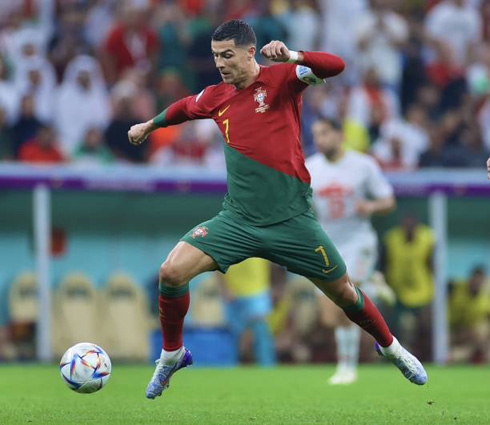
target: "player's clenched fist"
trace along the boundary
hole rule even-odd
[[[273,40],[261,48],[260,52],[263,56],[275,62],[285,62],[289,60],[290,54],[289,50],[285,44],[281,41]]]
[[[128,132],[128,138],[130,143],[134,145],[140,145],[148,136],[152,130],[148,122],[144,123],[137,124],[132,126]]]

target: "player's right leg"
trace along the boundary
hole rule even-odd
[[[181,241],[176,245],[160,268],[159,277],[159,310],[160,320],[163,337],[163,346],[160,358],[156,362],[156,369],[146,391],[147,398],[153,399],[157,396],[161,395],[164,389],[168,388],[171,376],[178,370],[192,364],[192,355],[183,345],[182,336],[184,319],[189,307],[190,301],[188,283],[195,276],[203,272],[217,269],[217,264],[214,259],[202,251],[186,242]]]
[[[254,234],[254,229],[247,225],[236,221],[223,210],[215,217],[197,226],[186,234],[171,252],[160,268],[160,292],[159,299],[160,315],[163,337],[163,345],[162,354],[157,363],[157,368],[147,389],[147,398],[154,398],[162,393],[164,389],[168,387],[168,381],[174,372],[192,363],[192,357],[189,350],[183,347],[182,335],[184,318],[189,306],[189,297],[188,282],[197,275],[205,271],[218,270],[225,273],[229,266],[250,257],[255,256],[260,248],[260,242]]]

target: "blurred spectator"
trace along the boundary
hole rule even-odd
[[[453,110],[461,106],[466,90],[465,72],[463,68],[455,62],[452,49],[450,45],[444,42],[439,42],[436,48],[436,55],[433,61],[426,66],[426,73],[429,81],[436,85],[440,89],[441,93],[440,107],[442,111]]]
[[[42,125],[37,131],[36,136],[32,139],[24,142],[19,151],[19,160],[23,162],[36,163],[59,163],[65,161],[61,150],[57,147],[56,135],[54,128],[48,125]]]
[[[475,121],[464,125],[460,133],[459,144],[450,147],[446,149],[446,157],[445,166],[452,167],[471,167],[478,168],[478,166],[482,166],[490,155],[490,151],[484,147],[479,127]]]
[[[2,50],[6,53],[7,57],[16,68],[21,68],[25,61],[35,58],[46,58],[46,53],[47,39],[35,28],[22,26],[22,21],[20,15],[16,13],[12,15],[10,25],[1,32],[2,37],[1,44]]]
[[[283,19],[284,25],[281,29],[283,33],[287,31],[287,45],[294,50],[318,50],[319,41],[318,36],[320,32],[321,16],[315,8],[315,2],[311,0],[293,0],[291,6],[290,10]],[[271,37],[267,42],[274,39],[281,39],[283,38]]]
[[[347,111],[347,115],[368,130],[371,140],[376,140],[379,136],[380,129],[383,123],[390,119],[397,117],[399,114],[398,101],[391,90],[385,89],[382,85],[378,76],[376,69],[372,68],[365,72],[361,85],[354,88],[351,92]]]
[[[208,12],[207,14],[194,18],[190,23],[191,32],[192,36],[192,40],[188,50],[188,63],[192,68],[195,75],[195,85],[192,91],[199,92],[207,86],[219,83],[221,80],[216,68],[213,57],[210,53],[210,41],[215,28],[220,24],[219,17],[213,15]]]
[[[55,122],[62,141],[62,149],[69,157],[89,128],[95,126],[103,128],[108,125],[111,113],[109,99],[106,88],[98,62],[90,56],[80,55],[71,61],[66,70],[63,81],[57,93],[55,104]]]
[[[447,166],[447,162],[445,146],[445,134],[444,129],[440,127],[436,124],[432,124],[429,129],[429,146],[427,150],[420,155],[419,162],[419,167],[423,168],[426,167],[442,167]]]
[[[85,167],[107,164],[113,162],[113,156],[111,152],[105,144],[102,131],[96,127],[92,127],[87,130],[82,141],[74,153],[73,160],[78,165]]]
[[[7,124],[7,113],[5,109],[0,105],[0,160],[12,160],[15,158],[14,151],[14,143],[11,131]]]
[[[168,146],[164,146],[154,153],[150,160],[155,164],[162,165],[198,166],[204,164],[209,141],[200,134],[197,130],[199,123],[197,122],[186,123],[178,134],[178,138]]]
[[[20,97],[26,94],[33,94],[35,101],[35,114],[40,120],[47,121],[51,121],[53,117],[53,93],[56,87],[56,79],[53,67],[49,61],[42,57],[35,56],[24,61],[21,66],[16,66],[15,77],[15,90]]]
[[[425,19],[425,28],[428,42],[434,46],[441,43],[447,43],[451,46],[454,53],[455,61],[461,66],[467,65],[471,60],[473,51],[476,45],[482,39],[482,22],[481,17],[476,9],[464,0],[443,0],[428,12]]]
[[[403,17],[389,8],[390,0],[371,0],[371,9],[366,11],[354,25],[354,32],[355,32],[359,50],[358,57],[358,63],[361,73],[371,69],[375,70],[382,84],[398,93],[402,72],[402,58],[400,49],[404,46],[408,39],[409,32],[407,23]]]
[[[137,90],[133,83],[126,81],[122,81],[115,86],[112,91],[112,95],[114,115],[110,123],[105,132],[105,138],[108,146],[116,158],[123,161],[135,162],[140,163],[145,161],[147,156],[146,153],[149,145],[145,143],[139,146],[135,146],[129,143],[127,134],[130,127],[140,122],[134,110],[133,100]]]
[[[191,41],[191,35],[189,26],[183,11],[177,4],[163,4],[159,10],[159,25],[158,32],[160,48],[159,51],[158,68],[165,71],[169,68],[175,69],[177,74],[182,76],[187,85],[192,85],[192,71],[187,65],[187,48]]]
[[[88,43],[84,29],[85,14],[80,3],[70,2],[72,3],[62,3],[61,12],[53,35],[48,45],[48,52],[51,63],[54,65],[56,72],[58,81],[61,81],[66,67],[76,56],[91,53],[91,49]]]
[[[478,116],[478,124],[480,125],[485,145],[487,149],[490,149],[490,103],[489,99],[490,91],[490,45],[485,44],[481,46],[478,52],[478,60],[468,68],[466,77],[469,91],[473,98],[473,104]]]
[[[417,93],[426,81],[425,66],[423,55],[424,46],[423,41],[423,32],[421,29],[421,25],[416,18],[409,21],[410,29],[410,36],[403,50],[404,62],[401,79],[400,92],[400,101],[402,113],[405,113],[409,105],[415,102]]]
[[[132,68],[126,70],[119,82],[127,81],[134,85],[136,92],[133,101],[133,108],[137,118],[141,121],[146,121],[156,115],[156,101],[154,92],[148,89],[147,76],[148,74],[139,68]]]
[[[366,153],[370,151],[371,143],[369,134],[366,128],[352,116],[348,114],[349,98],[348,93],[344,92],[337,97],[336,108],[336,113],[334,114],[342,124],[342,131],[344,136],[343,147],[348,150],[353,150]],[[331,114],[327,114],[329,117]]]
[[[418,358],[429,359],[431,328],[430,330],[431,304],[434,292],[433,266],[432,261],[435,241],[433,231],[428,226],[418,223],[414,215],[408,214],[401,219],[401,225],[390,229],[386,234],[384,240],[383,266],[388,284],[393,287],[397,296],[397,302],[395,310],[394,332],[403,344],[415,352]]]
[[[148,9],[143,5],[131,0],[127,0],[122,3],[120,11],[120,17],[108,34],[103,43],[100,53],[100,60],[103,65],[107,81],[111,84],[115,83],[121,76],[123,71],[128,68],[138,67],[147,72],[151,70],[156,62],[156,57],[158,49],[158,39],[157,35],[147,22],[148,14]]]
[[[346,30],[346,23],[353,23],[358,22],[361,16],[367,11],[368,5],[368,0],[351,0],[347,1],[329,0],[318,0],[322,15],[323,41],[320,46],[322,50],[328,51],[340,55],[344,60],[346,64],[346,69],[338,78],[350,85],[359,83],[359,71],[356,62],[358,54],[357,37],[354,30]]]
[[[251,10],[250,16],[245,16],[245,18],[253,27],[256,34],[257,44],[257,50],[259,51],[261,47],[273,40],[286,40],[287,36],[286,29],[283,21],[272,12],[272,2],[263,2],[259,14],[259,10]],[[260,55],[256,55],[256,59],[259,63],[264,62],[264,58]],[[295,44],[291,44],[291,49],[304,49],[304,47],[299,47]],[[303,33],[306,34],[310,31],[303,27]],[[289,24],[288,28],[291,28],[292,23]]]
[[[374,143],[372,151],[374,155],[384,170],[389,170],[413,169],[418,165],[419,157],[429,146],[429,137],[426,129],[427,123],[427,117],[424,109],[420,105],[414,104],[407,110],[406,118],[393,119],[385,123],[381,129],[381,137]]]
[[[173,68],[166,68],[160,75],[156,84],[157,104],[157,110],[161,111],[168,107],[171,104],[191,94],[187,87],[184,85],[183,80],[177,69]]]
[[[35,112],[34,99],[32,95],[24,95],[20,102],[20,113],[18,119],[13,124],[11,128],[13,140],[13,149],[15,157],[17,157],[20,146],[26,141],[34,138],[38,130],[42,126],[42,122],[36,117]]]
[[[87,12],[86,18],[84,22],[84,37],[94,50],[103,42],[112,26],[115,18],[114,11],[118,0],[93,0],[90,8]]]
[[[217,273],[216,276],[221,283],[226,304],[227,317],[228,325],[235,339],[237,360],[239,356],[238,350],[241,338],[248,327],[253,331],[255,360],[262,366],[272,366],[275,362],[274,342],[266,318],[271,309],[270,286],[270,265],[268,261],[260,258],[250,258],[240,263],[231,266],[225,274]]]
[[[451,353],[450,357],[452,361],[470,361],[479,362],[488,361],[488,354],[490,347],[490,324],[489,320],[490,312],[490,304],[489,283],[485,271],[483,267],[478,266],[473,269],[467,280],[457,281],[451,283],[449,293],[449,319],[451,331]]]
[[[7,120],[11,122],[15,119],[18,112],[18,103],[17,94],[10,78],[9,77],[9,67],[6,58],[0,53],[0,107],[4,109],[7,115]]]

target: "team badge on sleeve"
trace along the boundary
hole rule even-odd
[[[267,96],[267,91],[260,87],[255,90],[254,95],[254,101],[258,102],[260,104],[259,105],[255,110],[256,113],[264,113],[269,107],[269,105],[265,104],[265,99]]]
[[[204,237],[206,236],[208,232],[208,228],[205,226],[199,226],[193,231],[191,235],[194,239],[197,237]]]
[[[296,74],[298,79],[309,85],[316,85],[323,84],[325,81],[314,74],[310,68],[302,65],[298,65],[297,67],[296,65]]]

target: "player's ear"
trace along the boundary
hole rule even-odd
[[[255,56],[256,52],[256,47],[255,45],[251,45],[247,50],[247,58],[248,60],[252,60]]]

